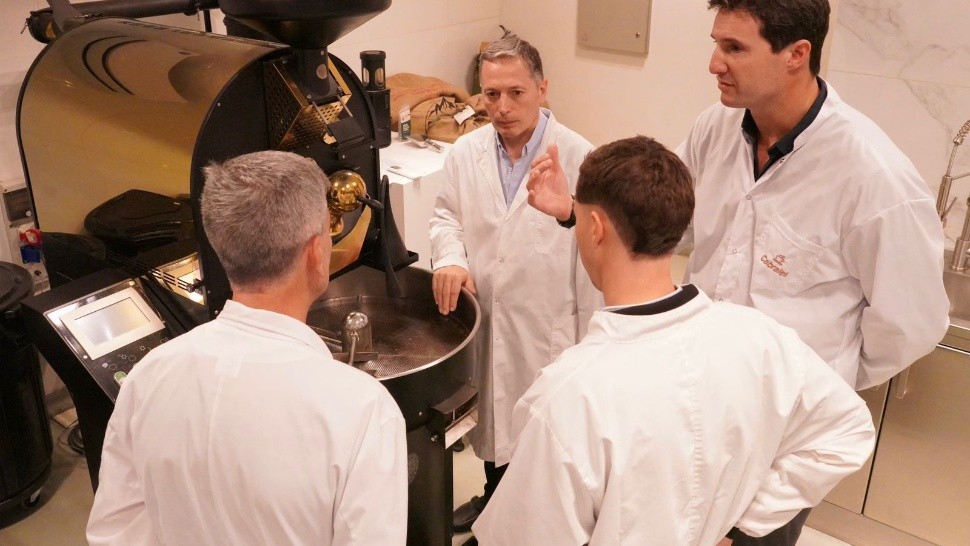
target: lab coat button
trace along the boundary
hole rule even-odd
[[[746,195],[746,200],[750,200],[749,201],[753,198],[749,195]]]

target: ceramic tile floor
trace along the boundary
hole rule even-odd
[[[51,475],[42,490],[39,504],[30,511],[11,511],[0,515],[0,546],[86,546],[84,530],[93,499],[93,493],[85,459],[71,451],[66,445],[65,427],[52,422],[52,432],[55,442]]]
[[[39,504],[30,511],[9,512],[0,516],[0,546],[85,546],[84,529],[93,498],[85,460],[68,449],[63,426],[52,422],[55,444],[52,473],[42,492]],[[455,504],[460,504],[475,494],[480,494],[484,478],[481,462],[473,455],[471,448],[455,455],[454,464],[455,488]],[[798,546],[850,546],[845,543],[811,529],[805,529]],[[469,538],[470,534],[455,536],[453,546],[461,545]]]

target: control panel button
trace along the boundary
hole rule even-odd
[[[113,376],[114,380],[119,386],[122,385],[125,380],[127,376],[127,373],[123,371],[117,371]]]

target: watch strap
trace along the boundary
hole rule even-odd
[[[561,226],[565,228],[572,228],[576,225],[575,202],[575,198],[573,195],[572,200],[570,215],[566,220],[560,220],[559,221],[557,217],[557,223]]]

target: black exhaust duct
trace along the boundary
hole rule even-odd
[[[27,27],[32,37],[43,43],[48,43],[64,32],[72,19],[102,17],[144,18],[182,13],[186,15],[192,15],[203,10],[217,9],[219,5],[218,0],[105,0],[72,4],[65,0],[48,0],[51,8],[31,12],[27,20]]]

